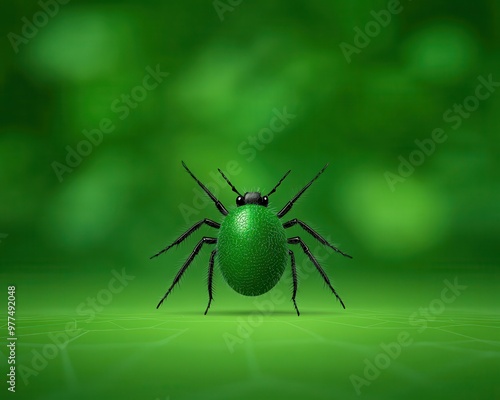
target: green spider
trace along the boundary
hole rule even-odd
[[[314,230],[302,221],[295,218],[283,223],[279,220],[288,213],[299,198],[324,171],[328,167],[327,163],[310,182],[306,185],[276,214],[268,208],[269,196],[273,194],[290,172],[287,172],[267,195],[262,196],[260,192],[246,192],[243,196],[233,185],[220,169],[218,171],[237,195],[236,208],[228,212],[224,206],[194,175],[182,161],[184,168],[211,199],[221,214],[225,217],[220,224],[207,218],[196,223],[171,244],[151,257],[156,257],[182,242],[204,224],[220,230],[217,237],[203,237],[197,244],[176,275],[171,285],[156,307],[159,308],[197,255],[204,244],[215,244],[216,248],[211,252],[208,270],[208,287],[209,301],[204,314],[206,315],[213,299],[212,292],[214,261],[216,256],[223,276],[228,285],[238,293],[248,296],[256,296],[266,293],[278,283],[284,272],[288,257],[290,257],[293,283],[292,299],[297,315],[301,315],[295,301],[298,281],[294,253],[288,246],[298,244],[314,265],[330,289],[345,310],[345,305],[331,284],[326,273],[307,246],[299,236],[287,238],[285,229],[298,225],[322,244],[347,257],[352,258],[331,244]]]

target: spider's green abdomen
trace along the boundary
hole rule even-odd
[[[283,274],[286,265],[288,253],[287,241],[284,228],[275,213],[262,205],[247,204],[231,211],[222,221],[217,242],[217,252],[219,264],[222,274],[227,283],[238,293],[249,296],[256,296],[267,292],[275,286]]]

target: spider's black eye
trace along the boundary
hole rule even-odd
[[[238,196],[236,200],[236,202],[237,206],[241,206],[245,204],[244,199],[242,196]]]
[[[268,196],[263,196],[262,200],[262,204],[265,206],[269,205],[268,204]]]

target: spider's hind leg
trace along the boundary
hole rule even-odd
[[[293,287],[292,300],[298,316],[300,316],[300,313],[295,300],[297,291],[298,284],[297,273],[294,254],[292,250],[289,250],[289,253],[291,261],[292,277],[293,283]]]
[[[211,254],[209,261],[208,276],[208,285],[209,301],[206,309],[204,313],[204,315],[206,315],[210,307],[213,297],[212,292],[213,294],[213,279],[214,263],[214,259],[218,249],[214,249]]]
[[[297,236],[297,237],[288,238],[287,241],[290,244],[299,244],[302,248],[304,252],[309,258],[323,278],[326,284],[328,285],[332,292],[340,302],[343,308],[345,309],[345,305],[340,297],[332,286],[330,281],[326,273],[321,266],[309,249],[307,245],[303,242],[301,238]]]

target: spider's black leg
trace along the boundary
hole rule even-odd
[[[333,293],[340,302],[345,310],[345,306],[339,295],[336,292],[334,288],[333,288],[327,275],[307,246],[300,237],[293,237],[286,240],[290,244],[300,244],[304,252],[309,258],[323,278],[326,283],[329,287]]]
[[[275,192],[276,192],[277,189],[283,181],[288,175],[291,171],[292,170],[290,170],[286,172],[286,173],[279,181],[271,191],[269,192],[268,197]]]
[[[208,285],[209,301],[206,309],[204,315],[206,315],[210,307],[211,303],[213,299],[212,293],[213,291],[213,278],[214,262],[214,258],[217,252],[217,249],[214,249],[211,254],[209,261],[208,276]]]
[[[171,244],[149,258],[151,259],[160,255],[168,250],[172,247],[179,244],[183,241],[190,235],[198,229],[201,225],[205,224],[211,227],[218,229],[220,228],[220,224],[212,220],[205,218],[205,219],[196,223]]]
[[[292,301],[293,301],[298,317],[300,313],[297,306],[295,298],[296,298],[297,288],[298,283],[297,280],[297,274],[295,260],[294,254],[292,250],[289,250],[289,253],[291,260],[292,277],[293,283],[293,288]]]
[[[219,172],[229,185],[231,187],[232,191],[239,195],[239,196],[243,196],[235,187],[229,180],[221,170],[220,167],[218,170]]]
[[[163,297],[158,304],[156,308],[159,308],[162,303],[170,293],[175,285],[177,284],[184,273],[193,260],[199,252],[203,244],[213,244],[217,243],[217,239],[210,237],[203,237],[197,244],[192,252],[176,275],[171,285]]]
[[[277,213],[277,217],[280,218],[284,216],[285,214],[289,212],[293,205],[299,198],[311,185],[324,171],[327,168],[328,164],[326,164],[318,174],[303,188]]]
[[[310,234],[321,243],[331,248],[335,251],[341,254],[346,257],[351,258],[353,257],[343,252],[339,249],[331,244],[318,233],[302,221],[295,218],[291,220],[283,224],[283,227],[286,229],[291,227],[297,224],[301,226],[304,230]]]
[[[224,206],[209,190],[201,181],[199,181],[189,169],[183,161],[182,160],[182,165],[191,176],[198,184],[207,194],[215,204],[217,208],[224,216],[228,215],[228,211],[227,210]]]

